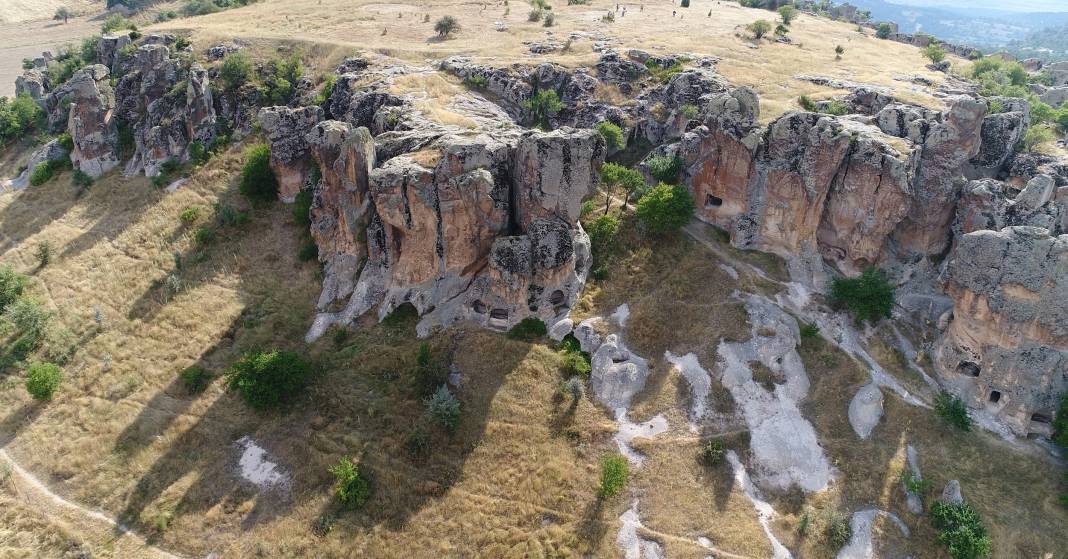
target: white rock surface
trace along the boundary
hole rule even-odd
[[[776,513],[771,505],[763,499],[759,492],[752,482],[748,474],[737,455],[732,449],[726,452],[727,459],[733,470],[736,485],[740,488],[755,507],[759,521],[772,546],[773,554],[771,559],[792,559],[792,555],[773,533],[770,527],[770,523],[775,518]]]
[[[906,525],[895,515],[885,511],[873,509],[855,512],[852,516],[850,523],[852,534],[850,541],[840,549],[836,559],[876,559],[872,533],[874,522],[879,516],[883,516],[891,520],[901,531],[908,538],[909,531]]]
[[[848,410],[848,415],[852,428],[861,439],[868,439],[882,417],[883,411],[883,396],[877,384],[873,382],[861,388],[851,400]]]
[[[674,355],[668,350],[665,354],[665,359],[676,367],[687,381],[690,387],[692,402],[689,417],[692,425],[704,417],[707,406],[707,400],[711,387],[711,375],[701,367],[696,356],[692,353],[680,356]]]
[[[623,550],[625,559],[664,559],[665,555],[662,547],[657,542],[641,538],[638,532],[643,527],[638,514],[638,503],[636,499],[630,508],[625,511],[619,518],[621,524],[616,541],[618,547]]]
[[[248,436],[244,436],[237,441],[237,445],[243,450],[238,462],[241,477],[247,481],[262,489],[279,488],[288,488],[291,480],[288,474],[275,463],[269,460],[266,450],[257,445],[255,441]]]

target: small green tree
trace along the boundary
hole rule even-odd
[[[535,317],[527,317],[522,320],[511,329],[508,333],[508,337],[512,339],[531,342],[546,335],[547,331],[547,327],[543,321]]]
[[[42,401],[50,400],[62,380],[63,376],[61,369],[56,365],[49,363],[33,363],[28,368],[28,373],[25,385],[28,392],[35,400]]]
[[[460,26],[458,21],[454,16],[446,15],[437,20],[434,27],[435,32],[443,39],[447,38],[452,34],[460,30]]]
[[[614,241],[619,229],[620,223],[618,219],[611,215],[602,215],[588,225],[587,230],[591,243],[591,251],[595,260],[600,260],[610,247]]]
[[[29,281],[26,276],[15,271],[15,269],[9,265],[0,265],[0,314],[11,304],[20,298],[28,285]]]
[[[268,352],[255,350],[247,353],[230,367],[227,373],[229,389],[237,390],[246,403],[255,409],[260,410],[275,408],[290,402],[304,389],[312,374],[312,366],[299,355],[293,352],[273,350]]]
[[[953,426],[964,431],[970,431],[972,425],[972,421],[966,405],[960,398],[944,392],[942,392],[935,397],[935,411],[939,416]]]
[[[976,559],[989,557],[992,549],[992,544],[983,524],[980,516],[968,502],[963,502],[956,504],[937,501],[931,505],[931,513],[932,523],[939,532],[938,539],[947,549],[952,559]]]
[[[524,103],[524,107],[530,112],[535,123],[547,130],[551,129],[550,118],[561,110],[562,104],[556,92],[552,90],[539,90],[533,94],[530,100]]]
[[[619,454],[614,454],[603,458],[601,471],[600,484],[598,490],[598,496],[603,499],[613,497],[619,494],[626,485],[629,475],[629,467],[625,457]]]
[[[227,55],[222,64],[219,70],[219,78],[225,90],[232,93],[244,84],[252,81],[254,73],[253,64],[247,54],[242,51],[238,51]]]
[[[1052,425],[1054,430],[1053,441],[1064,449],[1068,449],[1068,393],[1064,393],[1059,408],[1055,414],[1055,418]]]
[[[750,32],[755,40],[759,40],[772,31],[773,27],[770,21],[761,19],[753,22],[746,26],[746,30]]]
[[[678,175],[682,168],[682,160],[678,156],[656,155],[648,158],[645,162],[645,166],[649,173],[656,179],[661,182],[669,184],[674,184],[678,182]]]
[[[212,376],[210,372],[202,367],[194,365],[186,368],[179,372],[179,376],[180,380],[185,386],[189,393],[194,394],[200,393],[210,384]]]
[[[363,506],[370,496],[370,485],[366,477],[361,474],[359,464],[348,457],[342,457],[335,466],[331,467],[329,471],[335,476],[336,482],[334,493],[336,499],[345,507],[351,509],[357,509]]]
[[[653,188],[638,201],[636,212],[638,218],[647,230],[655,234],[664,233],[686,225],[692,219],[695,209],[693,197],[685,187],[677,185],[673,186],[662,183]]]
[[[794,6],[787,4],[779,7],[778,12],[781,18],[783,25],[788,26],[793,22],[797,15],[798,11]]]
[[[874,323],[883,318],[890,318],[894,303],[894,287],[877,268],[869,267],[858,278],[835,278],[832,282],[830,301],[835,308],[846,308],[858,322],[864,320]]]
[[[939,43],[931,43],[921,51],[921,54],[933,63],[937,64],[943,61],[946,56],[946,51]]]
[[[611,149],[621,149],[624,145],[624,139],[622,131],[620,127],[608,121],[603,121],[597,125],[597,130],[604,138],[608,147]]]
[[[441,385],[434,393],[431,397],[426,400],[426,415],[433,421],[448,431],[453,432],[457,428],[460,419],[461,405],[459,401],[449,390],[447,386]]]
[[[845,52],[845,48],[841,45],[837,45],[834,50],[836,55],[836,60],[840,60]]]
[[[876,33],[876,37],[882,39],[888,39],[893,31],[892,26],[888,23],[879,23]]]
[[[62,20],[64,24],[67,24],[69,19],[73,14],[70,9],[64,6],[60,6],[56,11],[53,17],[54,20]]]
[[[605,190],[606,202],[604,215],[608,215],[613,189],[622,188],[625,193],[625,198],[620,214],[633,196],[641,196],[646,191],[646,183],[640,172],[614,163],[606,163],[601,167],[600,178]]]
[[[270,148],[265,144],[258,144],[251,147],[246,154],[246,160],[239,185],[239,191],[248,198],[261,201],[271,200],[277,196],[278,184],[269,164],[270,158]]]

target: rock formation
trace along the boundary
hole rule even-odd
[[[1068,386],[1068,235],[1052,236],[1047,229],[1023,226],[1011,226],[999,231],[979,230],[960,236],[945,273],[945,289],[954,302],[953,320],[945,334],[936,356],[943,382],[973,407],[982,407],[995,414],[1019,435],[1050,435],[1050,423],[1059,404],[1059,397]]]
[[[77,71],[64,86],[70,91],[71,101],[68,125],[68,129],[74,144],[70,156],[74,167],[92,177],[97,177],[118,166],[116,125],[113,116],[115,101],[114,92],[108,82],[109,71],[104,65],[92,65]]]
[[[296,109],[284,107],[266,107],[259,112],[259,121],[270,146],[270,165],[279,182],[279,196],[283,201],[292,202],[305,185],[310,170],[308,146],[306,136],[311,129],[323,119],[323,111],[318,105]]]

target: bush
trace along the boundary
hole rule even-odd
[[[937,501],[931,505],[932,524],[939,532],[938,541],[948,548],[950,556],[954,559],[976,559],[989,556],[991,552],[991,541],[982,523],[980,516],[968,502],[953,504]]]
[[[546,335],[547,333],[547,327],[543,321],[534,317],[527,317],[514,326],[508,333],[509,338],[522,341],[531,342]]]
[[[772,30],[772,26],[769,21],[761,19],[753,22],[746,26],[746,30],[750,32],[755,40],[760,40]]]
[[[250,219],[248,213],[237,209],[233,206],[216,202],[213,207],[216,215],[216,221],[220,226],[229,227],[241,226],[247,223]]]
[[[591,246],[591,251],[595,260],[600,260],[610,249],[614,242],[619,229],[620,223],[618,219],[611,215],[603,215],[588,225],[587,232],[590,238]]]
[[[289,402],[302,390],[310,379],[312,372],[312,366],[299,355],[292,352],[275,350],[267,352],[256,350],[247,353],[228,370],[228,387],[237,390],[248,405],[258,410],[274,408]]]
[[[137,29],[136,25],[132,22],[119,14],[114,14],[105,19],[100,31],[104,34],[110,34],[117,31],[126,30],[136,31]]]
[[[51,259],[52,249],[50,242],[46,240],[38,244],[35,253],[35,258],[37,259],[39,268],[43,268],[49,264]]]
[[[249,199],[264,201],[271,200],[277,197],[278,183],[269,165],[270,155],[270,148],[265,144],[258,144],[251,147],[246,155],[246,160],[239,185],[239,191]]]
[[[94,181],[92,177],[78,169],[75,169],[72,174],[72,182],[80,191],[84,191],[90,187],[91,187]]]
[[[272,59],[265,67],[265,78],[262,93],[266,103],[274,105],[288,105],[295,93],[295,86],[303,76],[304,70],[301,53],[294,52],[287,57]]]
[[[638,201],[636,213],[638,218],[647,230],[655,234],[664,233],[686,225],[692,218],[695,211],[693,197],[685,187],[679,186],[673,186],[662,183],[652,189]]]
[[[1068,449],[1068,393],[1065,393],[1061,400],[1060,406],[1056,413],[1052,425],[1054,433],[1053,438],[1054,442],[1063,448]]]
[[[677,183],[678,179],[678,175],[681,170],[682,164],[682,160],[677,156],[656,155],[648,158],[645,163],[646,168],[653,177],[662,183],[673,184]]]
[[[40,401],[50,400],[63,378],[62,370],[56,365],[49,363],[34,363],[29,366],[27,378],[25,385],[27,390],[33,399]]]
[[[677,60],[667,66],[661,66],[653,59],[648,59],[645,64],[646,68],[654,78],[661,83],[667,83],[676,74],[683,70],[682,64]]]
[[[194,223],[200,217],[200,208],[196,206],[190,206],[183,209],[179,216],[180,221],[184,224],[188,225]]]
[[[643,196],[647,190],[647,185],[644,178],[640,172],[615,163],[605,163],[602,167],[600,173],[600,179],[605,188],[606,199],[605,204],[605,214],[607,215],[611,200],[611,196],[613,188],[622,188],[625,193],[624,206],[633,198]],[[622,215],[623,207],[620,212]]]
[[[334,494],[339,503],[350,509],[357,509],[363,506],[370,496],[370,485],[366,477],[361,474],[359,464],[344,456],[338,463],[329,470],[335,477],[336,483]]]
[[[319,256],[318,246],[313,239],[309,237],[304,240],[298,252],[298,256],[299,260],[307,262],[308,261],[317,260]]]
[[[1031,127],[1028,129],[1022,142],[1023,151],[1031,152],[1043,145],[1053,142],[1056,138],[1054,131],[1048,126],[1041,125]]]
[[[431,420],[450,432],[454,432],[459,423],[461,407],[459,400],[451,393],[446,385],[441,385],[434,393],[431,397],[426,400],[426,414]]]
[[[0,143],[6,143],[19,138],[40,126],[43,120],[44,113],[34,100],[26,94],[22,94],[11,100],[5,97],[0,97]]]
[[[818,337],[820,329],[817,324],[811,323],[802,323],[800,327],[800,337],[803,339],[813,339]]]
[[[460,26],[458,20],[452,16],[446,15],[437,20],[434,26],[434,30],[442,39],[446,39],[450,35],[460,30]]]
[[[796,17],[798,12],[794,6],[790,5],[786,5],[778,7],[778,12],[781,18],[783,25],[789,26],[793,21]]]
[[[577,403],[579,401],[585,396],[585,385],[583,379],[577,376],[573,376],[564,381],[562,381],[558,389],[558,393],[562,396],[570,396],[573,402]]]
[[[845,53],[845,49],[842,45],[837,45],[834,50],[834,51],[836,55],[836,60],[841,59],[842,55]]]
[[[849,521],[849,516],[847,515],[835,512],[828,519],[827,523],[824,528],[824,536],[831,547],[836,551],[848,543],[852,536],[852,530]]]
[[[892,26],[888,23],[880,23],[877,29],[876,33],[876,37],[882,39],[888,39],[892,32]]]
[[[921,51],[921,54],[933,63],[937,64],[943,61],[946,56],[946,51],[942,46],[936,43],[931,43]]]
[[[619,494],[626,485],[629,474],[629,467],[625,457],[619,454],[614,454],[603,458],[601,467],[600,485],[598,489],[598,497],[603,499],[613,497]]]
[[[333,74],[329,74],[324,79],[320,90],[315,99],[314,104],[319,105],[323,105],[328,102],[332,93],[337,80],[337,75]]]
[[[528,14],[528,22],[536,22],[542,19],[544,14],[543,10],[539,9],[533,9]]]
[[[811,98],[806,95],[801,95],[798,99],[798,103],[801,108],[806,111],[811,112],[817,112],[818,108],[815,102],[811,100]]]
[[[190,394],[195,394],[201,392],[210,384],[212,377],[211,373],[202,367],[196,366],[191,366],[180,371],[179,378]]]
[[[524,103],[524,108],[530,112],[533,119],[536,124],[547,130],[551,128],[549,119],[561,109],[562,105],[556,92],[552,90],[539,90],[534,93],[530,100]]]
[[[909,492],[918,496],[925,496],[931,488],[932,482],[929,480],[918,477],[914,475],[908,470],[903,470],[900,475],[901,480],[903,485]]]
[[[222,64],[219,71],[219,78],[226,91],[233,92],[246,83],[252,81],[254,71],[252,63],[247,54],[242,51],[238,51],[227,55]]]
[[[566,376],[573,378],[579,376],[584,378],[588,378],[592,370],[590,360],[590,356],[584,352],[577,352],[569,351],[563,353],[561,368],[562,373]]]
[[[938,415],[953,426],[965,431],[971,431],[972,420],[965,404],[961,399],[948,393],[942,392],[935,397],[935,410]]]
[[[205,246],[212,243],[215,239],[215,231],[209,227],[204,226],[197,229],[194,235],[194,239],[197,245],[201,246]]]
[[[292,209],[292,216],[295,223],[299,226],[306,227],[310,226],[311,222],[310,210],[313,200],[313,193],[305,190],[298,193],[295,198]]]
[[[14,268],[8,265],[0,265],[0,313],[20,298],[28,285],[29,281],[27,277],[15,271]]]
[[[874,323],[882,318],[890,318],[894,302],[894,287],[885,277],[882,272],[870,266],[858,278],[835,278],[832,282],[830,301],[833,307],[840,309],[845,308],[851,313],[857,322],[864,320]]]
[[[622,131],[620,127],[608,121],[604,121],[597,125],[597,130],[605,140],[607,145],[611,149],[621,149],[624,145],[624,139]]]
[[[829,102],[824,112],[831,115],[838,116],[844,115],[848,113],[848,108],[842,100],[834,99]]]
[[[33,186],[38,186],[50,181],[54,174],[53,166],[48,162],[43,162],[36,166],[30,176],[30,184]]]
[[[16,358],[22,359],[39,346],[52,314],[35,301],[24,297],[21,297],[5,307],[3,314],[0,318],[0,326],[4,332],[12,332],[17,336],[14,342]]]
[[[428,396],[433,394],[436,389],[447,381],[447,370],[432,354],[429,344],[423,342],[419,348],[416,359],[416,369],[414,377],[416,390],[421,396]],[[398,312],[394,310],[394,315]]]
[[[710,440],[702,449],[700,456],[701,462],[708,466],[715,466],[722,462],[726,452],[723,442],[719,440]]]

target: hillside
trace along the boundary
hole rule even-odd
[[[558,2],[531,22],[527,3],[262,0],[247,6],[153,24],[164,3],[138,14],[139,31],[120,30],[73,57],[28,70],[11,69],[41,114],[0,148],[0,212],[0,304],[0,557],[454,557],[801,558],[950,557],[931,512],[947,505],[974,508],[993,557],[1060,557],[1068,514],[1064,459],[1053,443],[1068,378],[1068,168],[1056,157],[1020,150],[1031,122],[1025,101],[982,98],[962,76],[930,67],[917,47],[878,39],[856,26],[800,14],[781,41],[753,37],[747,25],[776,14],[720,1],[694,0],[689,6]],[[32,370],[47,361],[63,372],[53,395],[35,400],[26,386]],[[366,502],[345,501],[336,468],[351,458],[366,484]],[[251,390],[281,361],[287,367],[277,390]],[[38,48],[26,34],[0,36],[0,47]],[[834,287],[859,276],[870,284],[851,297]],[[99,20],[79,20],[63,30],[76,31],[95,32]],[[612,466],[628,471],[618,486],[605,481]],[[444,16],[456,17],[458,30],[435,31]]]

